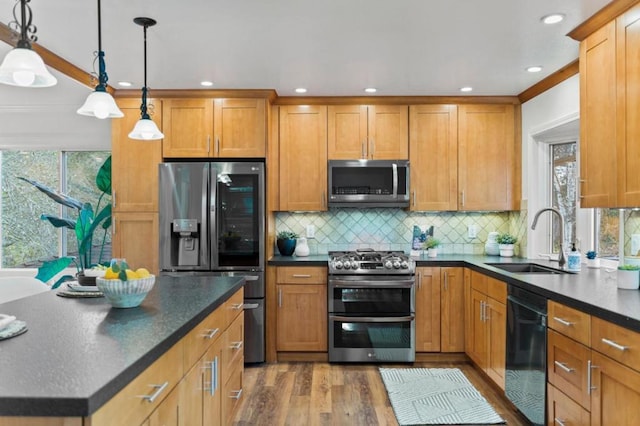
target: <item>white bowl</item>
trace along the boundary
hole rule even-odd
[[[148,277],[123,281],[119,279],[105,279],[100,277],[96,278],[96,284],[99,290],[102,291],[113,307],[120,308],[130,308],[139,306],[142,302],[148,293],[153,288],[155,281],[155,276],[151,275]]]

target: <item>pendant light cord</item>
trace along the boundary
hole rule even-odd
[[[106,92],[106,88],[108,80],[108,76],[106,72],[106,67],[104,59],[105,54],[102,49],[101,36],[101,0],[97,0],[98,6],[98,50],[97,54],[98,58],[98,84],[95,89],[95,91]]]
[[[17,2],[13,9],[13,13],[14,21],[10,23],[10,28],[12,24],[16,26],[11,28],[18,29],[15,27],[19,26],[20,33],[20,37],[15,47],[22,48],[31,49],[31,42],[37,42],[37,36],[35,36],[36,28],[32,26],[32,15],[31,10],[27,4],[31,0],[18,0],[20,4],[21,17],[19,25],[16,13]],[[27,34],[31,32],[31,37]]]
[[[147,91],[148,93],[147,84],[147,29],[148,25],[144,24],[143,29],[144,38],[143,36],[144,50],[143,48],[144,54],[144,85],[142,89],[142,94],[141,117],[143,119],[150,119],[147,109]]]

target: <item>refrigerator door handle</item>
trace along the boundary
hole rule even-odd
[[[259,306],[259,304],[257,303],[244,303],[243,305],[243,309],[246,310],[253,309],[257,309]]]
[[[256,275],[245,275],[244,277],[246,281],[256,281],[260,278]]]

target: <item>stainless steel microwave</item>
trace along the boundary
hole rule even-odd
[[[329,207],[408,207],[410,199],[409,184],[410,184],[409,161],[405,160],[330,160],[328,164],[328,171]]]

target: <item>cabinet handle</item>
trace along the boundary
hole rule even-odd
[[[229,398],[239,400],[241,397],[243,390],[242,389],[235,391],[231,391],[231,393],[229,396]]]
[[[574,323],[568,321],[558,317],[553,317],[553,319],[563,325],[568,327],[573,325]]]
[[[210,151],[210,135],[207,135],[207,153],[211,152]]]
[[[112,235],[115,235],[116,233],[116,222],[117,222],[114,217],[114,220],[112,222]]]
[[[325,191],[323,191],[321,197],[322,208],[326,208],[326,195]]]
[[[116,206],[116,190],[112,188],[112,208],[115,208]]]
[[[370,147],[371,145],[370,152],[370,157],[373,158],[375,154],[375,142],[374,138],[371,138],[371,140]]]
[[[309,274],[293,274],[292,277],[297,278],[311,278],[311,275]]]
[[[366,139],[362,141],[362,158],[365,159],[366,159],[367,154],[366,151]]]
[[[564,363],[558,361],[554,361],[554,364],[563,370],[568,373],[571,373],[575,371],[575,369],[569,367]]]
[[[602,338],[601,341],[606,344],[612,347],[621,351],[625,351],[629,347],[621,345],[611,340],[604,338]]]
[[[448,274],[446,271],[444,274],[444,290],[447,291],[448,289]]]
[[[233,310],[242,310],[242,309],[244,305],[245,304],[241,303],[239,304],[235,304],[231,305],[230,309]]]
[[[579,179],[579,184],[577,188],[578,194],[578,198],[581,199],[585,197],[582,195],[581,186],[582,188],[582,183],[586,183],[586,180],[584,179]]]
[[[422,274],[420,273],[418,273],[418,287],[419,291],[421,289],[422,281]]]
[[[465,203],[465,191],[463,191],[465,190],[461,191],[461,207],[464,207]]]
[[[415,190],[413,191],[412,192],[412,206],[416,207],[416,194]]]
[[[587,392],[590,396],[592,390],[596,390],[596,387],[592,386],[592,369],[597,368],[599,367],[593,365],[591,360],[588,360],[587,365]]]
[[[215,154],[218,155],[219,155],[219,149],[220,143],[219,138],[220,137],[216,136],[215,143]]]
[[[219,332],[219,328],[214,328],[216,329],[209,329],[203,334],[200,336],[207,339],[211,339]]]
[[[485,303],[486,302],[482,301],[480,303],[480,321],[483,322],[485,321],[485,312],[484,314],[485,307]]]
[[[564,424],[563,420],[559,419],[557,418],[558,417],[554,418],[555,425],[556,424],[560,426],[565,426],[565,422]]]
[[[282,290],[280,287],[278,290],[278,306],[279,308],[282,307]]]
[[[231,344],[229,346],[230,349],[237,350],[241,349],[243,345],[243,342],[241,341],[237,341],[239,342],[234,342]]]
[[[209,366],[204,367],[203,369],[210,369],[210,382],[204,384],[210,386],[203,389],[209,392],[211,396],[214,396],[218,388],[218,357],[216,356],[213,361],[208,362]]]
[[[160,385],[149,385],[152,387],[157,390],[150,395],[138,395],[138,398],[139,397],[149,402],[149,403],[153,403],[164,390],[165,390],[169,383],[168,381],[167,381]]]

